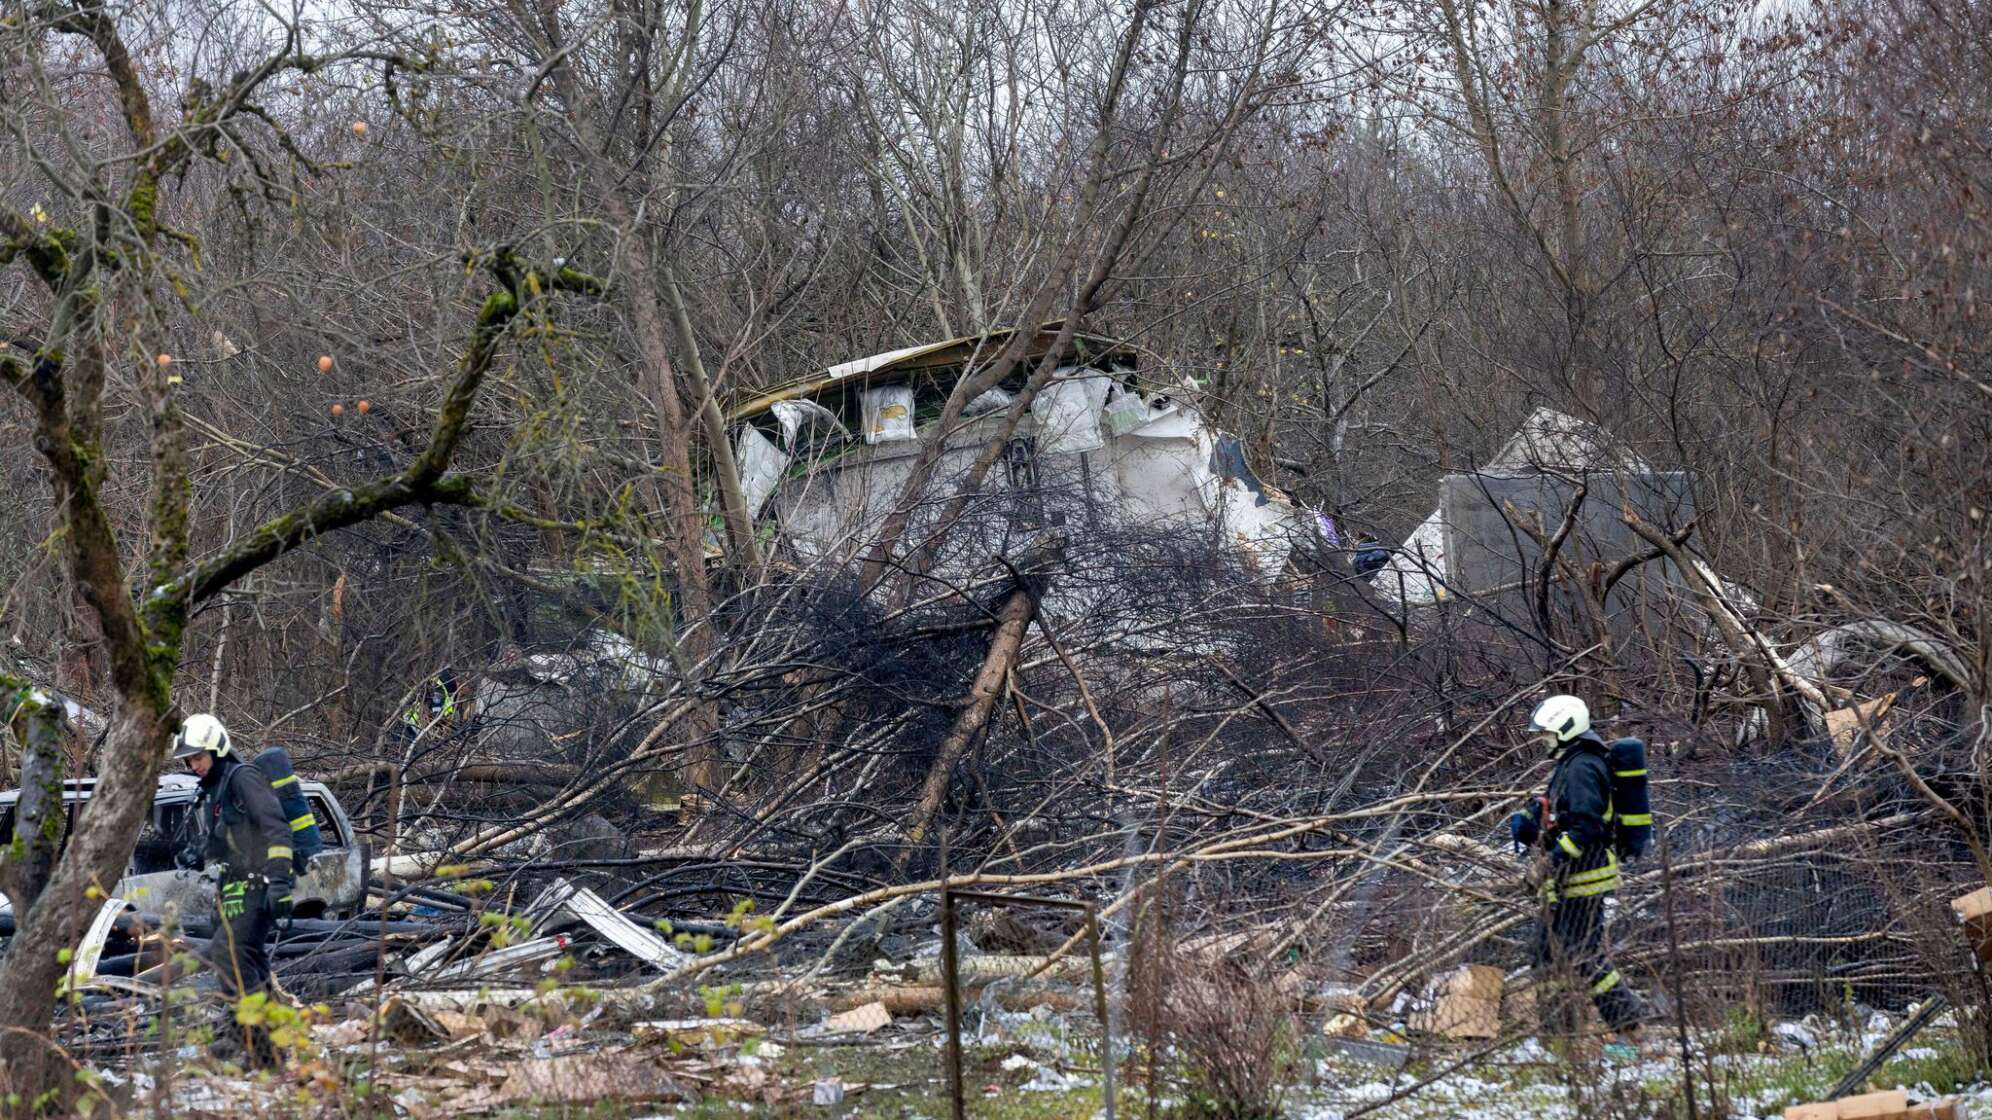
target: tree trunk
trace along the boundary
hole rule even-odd
[[[0,886],[16,914],[26,913],[35,904],[53,872],[57,846],[66,823],[62,798],[63,757],[66,738],[61,702],[24,684],[0,679],[0,684],[10,685],[12,695],[0,700],[5,709],[8,729],[20,751],[20,794],[16,806],[13,842],[0,856]]]
[[[998,625],[970,691],[967,705],[957,718],[925,776],[919,797],[904,833],[907,846],[901,857],[901,865],[919,845],[939,810],[955,766],[981,734],[1015,664],[1027,626],[1035,615],[1041,589],[1029,577],[1021,577],[997,612]]]
[[[58,1103],[77,1088],[65,1060],[44,1033],[54,1017],[57,985],[67,967],[61,951],[75,947],[95,909],[86,895],[91,885],[107,892],[122,876],[140,824],[153,803],[159,766],[167,749],[170,725],[144,704],[129,702],[121,704],[111,726],[107,764],[127,768],[128,773],[100,775],[94,794],[81,813],[66,850],[37,905],[24,913],[17,910],[17,930],[5,958],[0,958],[0,1023],[13,1028],[0,1033],[0,1100],[17,1093],[22,1103],[5,1106],[5,1115],[28,1115],[45,1093],[57,1096],[40,1111],[58,1116],[66,1110]]]

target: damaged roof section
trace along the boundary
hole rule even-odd
[[[737,404],[728,414],[730,424],[751,420],[771,411],[778,403],[803,400],[833,404],[835,396],[875,386],[928,382],[945,386],[943,397],[966,367],[994,358],[1017,332],[1012,328],[893,350],[833,365],[813,377],[755,395]],[[1102,336],[1075,332],[1070,342],[1072,364],[1101,368],[1135,368],[1139,351],[1130,344]],[[1040,325],[1023,357],[1025,362],[1041,358],[1050,350],[1065,322],[1056,319]],[[1021,384],[1026,371],[1020,363],[1012,390]]]
[[[1290,498],[1257,478],[1238,440],[1212,427],[1197,407],[1192,385],[1158,373],[1137,347],[1100,335],[1074,335],[1070,353],[1035,395],[1014,431],[1006,433],[1003,415],[1017,399],[1034,365],[1049,353],[1061,323],[1041,325],[1013,376],[968,403],[960,429],[949,433],[924,506],[938,506],[992,441],[1007,440],[1001,462],[982,487],[1006,503],[1003,513],[962,531],[1005,538],[1020,529],[1082,529],[1108,525],[1218,529],[1216,537],[1260,581],[1281,576],[1299,535],[1313,535],[1318,519],[1298,516]],[[920,443],[932,436],[948,397],[966,370],[995,356],[1014,334],[1007,330],[897,350],[830,366],[822,375],[751,399],[731,411],[742,484],[751,512],[777,521],[785,542],[803,559],[850,557],[871,542],[911,476]]]
[[[1567,478],[1611,477],[1625,482],[1626,494],[1656,524],[1677,525],[1693,519],[1692,500],[1682,475],[1659,472],[1598,426],[1549,408],[1538,408],[1524,421],[1486,464],[1472,471],[1447,476],[1440,485],[1441,502],[1405,539],[1372,581],[1379,594],[1415,608],[1445,600],[1450,589],[1493,592],[1520,582],[1524,558],[1533,556],[1507,525],[1496,497],[1514,501],[1522,497],[1513,484]],[[1617,518],[1617,502],[1594,502],[1579,528],[1583,537],[1625,538],[1624,530],[1607,526],[1605,518]],[[1552,529],[1565,511],[1556,494],[1529,494],[1520,507],[1545,514]],[[1500,524],[1489,527],[1487,514]]]

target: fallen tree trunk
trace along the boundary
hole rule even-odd
[[[1794,669],[1770,640],[1745,620],[1742,613],[1723,595],[1722,582],[1699,558],[1690,555],[1672,536],[1649,524],[1628,506],[1621,510],[1621,521],[1673,562],[1686,584],[1752,678],[1752,682],[1765,697],[1762,703],[1774,740],[1782,734],[1785,714],[1780,685],[1800,695],[1818,716],[1853,698],[1845,688],[1815,681]]]
[[[536,766],[507,763],[473,763],[428,774],[403,774],[400,779],[402,786],[462,783],[477,783],[499,785],[526,785],[563,788],[574,780],[577,770],[570,766]],[[339,786],[369,783],[376,779],[389,779],[402,769],[397,763],[382,761],[345,767],[325,775],[321,780],[327,785]]]
[[[1017,573],[1014,586],[997,611],[998,625],[970,691],[968,703],[957,718],[927,772],[918,800],[903,832],[908,847],[900,860],[902,866],[912,850],[920,845],[939,810],[955,766],[982,733],[1016,663],[1026,629],[1036,613],[1041,588],[1023,573]],[[1054,558],[1059,548],[1055,544],[1041,551],[1034,569]]]

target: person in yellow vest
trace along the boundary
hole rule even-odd
[[[410,707],[403,717],[404,735],[411,741],[418,737],[435,738],[446,733],[459,719],[458,689],[453,671],[446,666],[430,679],[424,691],[422,701]]]

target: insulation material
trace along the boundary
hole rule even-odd
[[[1194,441],[1201,443],[1207,442],[1202,417],[1195,410],[1183,407],[1174,407],[1156,413],[1148,422],[1125,434],[1130,438],[1149,440],[1174,439]],[[1200,456],[1206,460],[1210,457],[1207,449]]]
[[[853,553],[868,543],[908,480],[915,457],[904,443],[867,450],[856,450],[782,483],[773,512],[790,542],[804,558],[814,560],[836,553]],[[940,472],[946,478],[951,458],[944,458]]]
[[[891,1015],[883,1002],[874,1002],[831,1016],[823,1025],[826,1033],[857,1033],[868,1034],[890,1025],[892,1021]]]
[[[1875,739],[1885,742],[1886,736],[1883,721],[1900,692],[1892,692],[1874,700],[1826,713],[1824,720],[1826,730],[1839,757],[1845,760],[1853,750],[1860,732],[1869,731]]]
[[[751,424],[741,428],[736,440],[735,454],[743,496],[749,518],[757,517],[763,505],[779,484],[785,470],[792,457],[781,449]]]
[[[1199,418],[1193,411],[1174,409],[1158,413],[1141,426],[1115,438],[1112,447],[1113,470],[1118,479],[1124,516],[1136,524],[1157,524],[1201,521],[1213,510],[1219,483],[1208,467],[1209,451]]]
[[[1292,547],[1291,529],[1293,509],[1287,503],[1269,500],[1262,492],[1255,490],[1242,478],[1222,479],[1220,506],[1226,538],[1239,552],[1260,582],[1272,581],[1282,574]]]
[[[1116,383],[1110,385],[1103,413],[1103,422],[1109,434],[1118,437],[1139,428],[1162,414],[1160,410],[1152,408],[1138,392],[1131,391]]]
[[[1444,525],[1441,512],[1436,510],[1412,532],[1373,578],[1372,585],[1380,595],[1413,605],[1432,604],[1444,596],[1443,588],[1432,576],[1445,574]]]
[[[1074,370],[1061,368],[1032,400],[1032,414],[1036,427],[1038,452],[1042,455],[1083,453],[1099,449],[1106,445],[1101,433],[1101,414],[1106,402],[1110,380],[1103,375],[1073,376]]]
[[[803,437],[806,444],[834,441],[849,442],[852,437],[841,421],[827,407],[812,401],[783,401],[772,405],[770,410],[776,418],[782,433],[782,445],[792,450],[798,449],[798,436]]]
[[[862,417],[865,442],[873,444],[882,442],[912,440],[915,435],[913,388],[907,384],[867,388],[862,395]]]
[[[1001,411],[1009,407],[1014,400],[1014,395],[999,387],[992,387],[978,395],[964,407],[963,416],[973,417]]]

